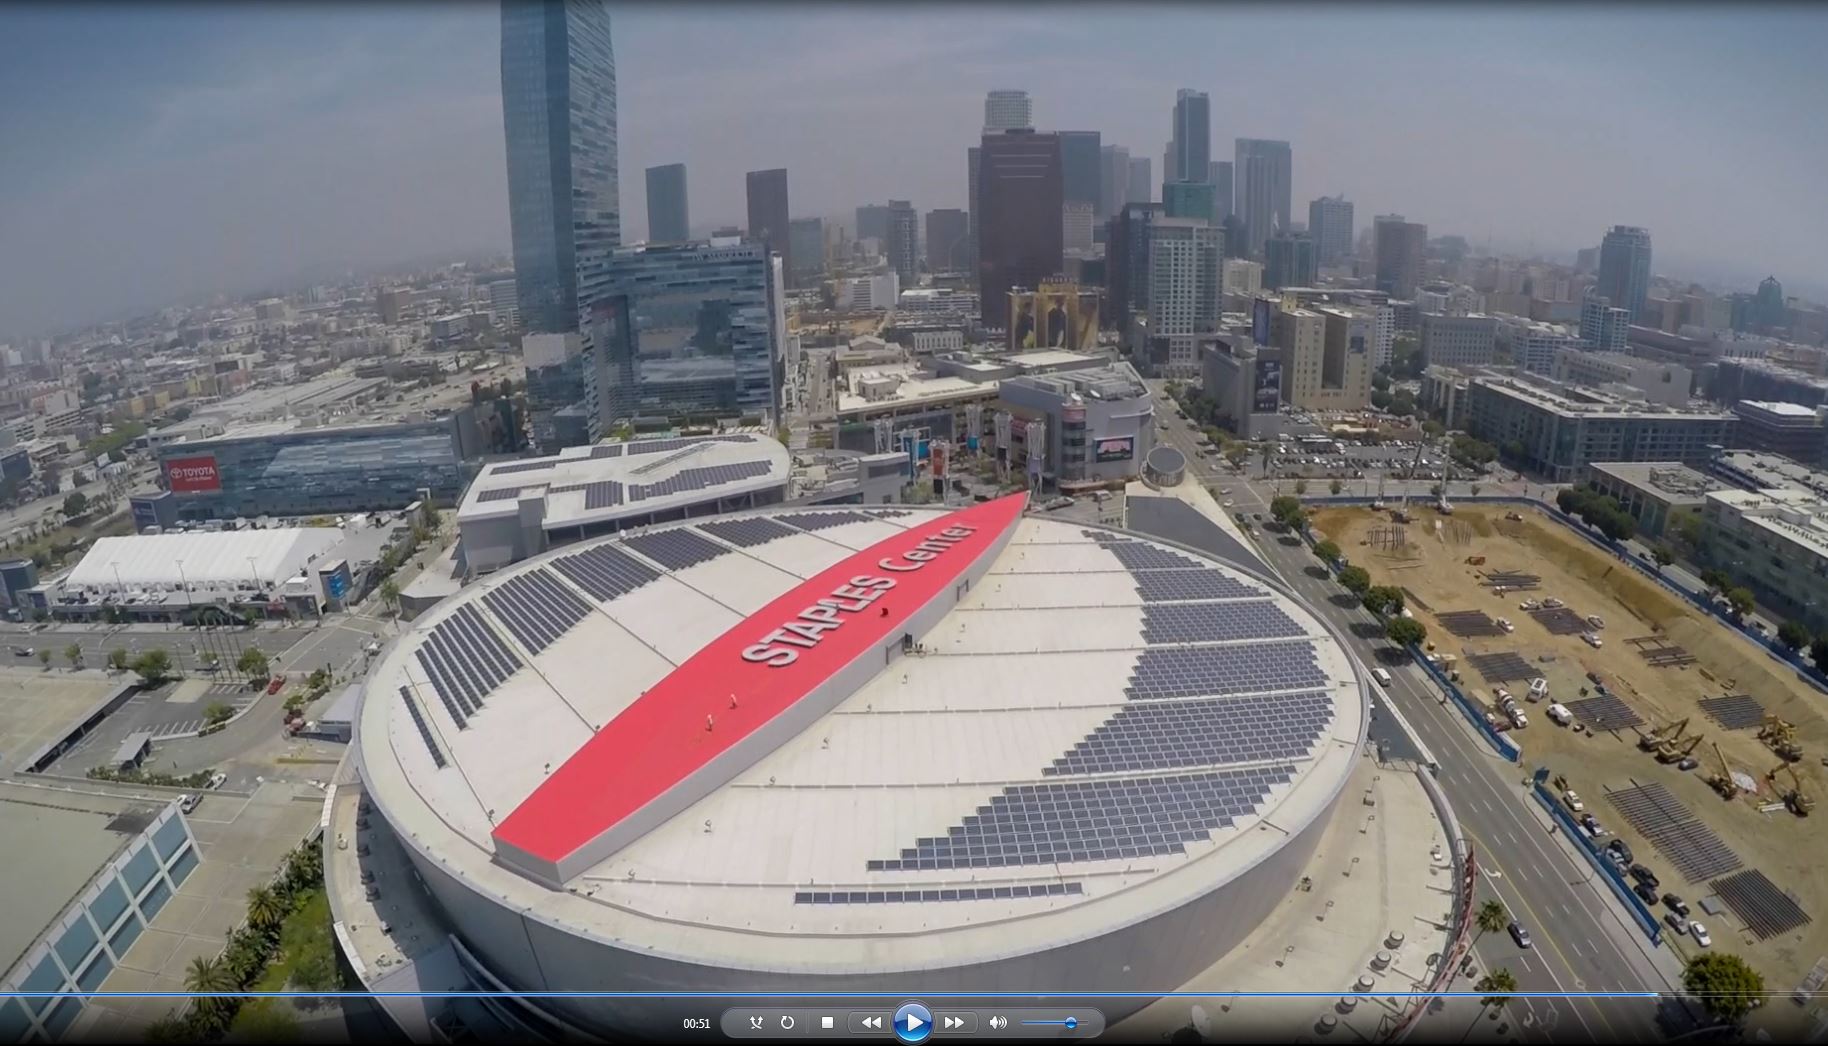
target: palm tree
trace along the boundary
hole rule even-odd
[[[192,959],[186,971],[185,980],[186,989],[194,994],[205,995],[216,993],[233,992],[239,988],[227,966],[211,958],[199,956]],[[221,1003],[221,999],[200,999],[199,1003]]]
[[[1487,994],[1482,998],[1480,1014],[1485,1014],[1489,1010],[1498,1011],[1507,1003],[1511,993],[1517,992],[1518,986],[1516,978],[1507,968],[1500,968],[1487,974],[1475,983],[1475,990]],[[1468,1026],[1468,1034],[1479,1019],[1476,1015],[1473,1025]]]
[[[284,907],[271,889],[267,887],[257,887],[249,890],[247,896],[247,917],[250,925],[264,932],[277,927],[285,918],[287,914]]]
[[[1501,902],[1495,899],[1488,899],[1479,908],[1476,915],[1476,924],[1479,934],[1475,938],[1475,942],[1486,933],[1499,931],[1505,928],[1509,921],[1507,910]]]

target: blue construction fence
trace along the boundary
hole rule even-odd
[[[1630,553],[1628,549],[1598,533],[1578,518],[1562,512],[1556,504],[1512,495],[1483,495],[1454,498],[1456,502],[1473,501],[1485,504],[1516,504],[1537,508],[1598,548],[1629,564],[1639,573],[1746,638],[1818,691],[1828,695],[1828,676],[1808,662],[1801,652],[1788,650],[1772,636],[1768,636],[1735,619],[1728,609],[1710,600],[1704,592],[1694,592],[1676,583],[1655,567]],[[1359,496],[1302,498],[1304,505],[1346,505],[1369,504],[1375,499]]]
[[[1536,799],[1547,811],[1625,906],[1628,912],[1653,944],[1660,945],[1663,926],[1656,915],[1633,890],[1615,863],[1606,856],[1598,840],[1588,836],[1561,802],[1547,782],[1550,771],[1545,767],[1535,770],[1533,791]]]
[[[1500,756],[1516,764],[1521,758],[1521,747],[1486,720],[1482,709],[1478,708],[1436,665],[1427,660],[1425,652],[1418,645],[1410,644],[1407,649],[1413,661],[1425,670],[1459,710]],[[1341,560],[1322,564],[1335,579],[1348,563],[1342,552]],[[1316,543],[1311,531],[1304,527],[1299,533],[1311,553]],[[1386,615],[1373,613],[1381,621],[1387,621]]]

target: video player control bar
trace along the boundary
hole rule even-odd
[[[888,1040],[909,1044],[952,1038],[1035,1040],[1091,1039],[1103,1033],[1105,1025],[1102,1013],[1089,1007],[948,1009],[911,1001],[898,1006],[857,1009],[790,1007],[738,1007],[723,1011],[719,1027],[729,1037],[751,1039],[786,1039],[819,1038]]]

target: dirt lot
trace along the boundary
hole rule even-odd
[[[1449,519],[1421,509],[1396,544],[1388,515],[1354,507],[1318,511],[1313,526],[1339,544],[1348,559],[1370,571],[1374,583],[1402,586],[1412,612],[1428,626],[1431,649],[1458,657],[1467,696],[1492,702],[1492,685],[1464,662],[1467,654],[1512,652],[1524,657],[1549,685],[1549,701],[1579,700],[1593,671],[1653,729],[1688,718],[1687,735],[1705,738],[1692,752],[1702,765],[1686,774],[1638,750],[1636,730],[1578,734],[1548,720],[1545,701],[1525,706],[1531,724],[1516,733],[1527,767],[1548,766],[1584,796],[1587,806],[1663,879],[1662,888],[1694,901],[1710,892],[1703,883],[1685,882],[1666,858],[1635,832],[1604,794],[1635,784],[1662,782],[1752,868],[1760,868],[1815,920],[1798,929],[1760,942],[1728,914],[1703,916],[1717,944],[1746,955],[1766,976],[1768,989],[1788,993],[1828,951],[1828,878],[1819,871],[1828,861],[1827,800],[1828,701],[1749,644],[1539,512],[1525,511],[1521,521],[1506,520],[1506,509],[1461,507]],[[1799,818],[1783,809],[1760,812],[1779,795],[1765,775],[1781,762],[1757,737],[1757,727],[1727,731],[1700,712],[1697,700],[1727,694],[1750,694],[1769,712],[1793,723],[1805,754],[1793,767],[1819,805],[1813,817]],[[1595,613],[1605,621],[1602,648],[1590,648],[1578,634],[1553,636],[1518,604],[1546,597],[1560,598],[1582,618]],[[1464,639],[1447,632],[1435,614],[1478,609],[1513,622],[1513,634]],[[1703,776],[1719,766],[1710,743],[1717,743],[1731,767],[1755,779],[1760,792],[1723,802]],[[1628,639],[1653,636],[1686,649],[1697,661],[1685,666],[1652,668]],[[1540,575],[1540,589],[1495,594],[1480,582],[1492,571]],[[1668,936],[1673,947],[1687,955],[1695,947],[1686,936]],[[1529,681],[1504,683],[1521,701]],[[1379,530],[1378,548],[1368,541]]]

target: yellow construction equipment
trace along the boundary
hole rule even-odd
[[[1803,790],[1802,780],[1788,761],[1781,763],[1766,774],[1767,781],[1776,786],[1776,779],[1780,773],[1788,773],[1791,783],[1790,790],[1782,793],[1782,799],[1786,807],[1797,816],[1808,816],[1813,808],[1813,798]]]
[[[1689,722],[1689,717],[1640,736],[1639,743],[1640,749],[1644,751],[1657,751],[1665,742],[1672,742],[1681,737]]]
[[[1787,761],[1793,762],[1801,759],[1803,752],[1801,745],[1795,740],[1795,725],[1774,715],[1766,715],[1758,734],[1759,739],[1768,745],[1774,752]]]
[[[1698,734],[1689,738],[1686,744],[1681,744],[1673,739],[1663,741],[1658,745],[1655,755],[1658,762],[1666,764],[1674,763],[1688,756],[1700,744],[1702,737]]]
[[[1725,799],[1731,800],[1737,797],[1738,787],[1732,778],[1730,768],[1716,742],[1709,742],[1719,762],[1720,768],[1718,773],[1710,774],[1707,778],[1707,783]]]

